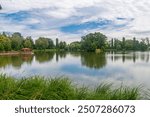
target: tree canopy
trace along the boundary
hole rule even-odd
[[[105,46],[107,38],[106,36],[99,32],[97,32],[88,34],[87,35],[82,37],[81,42],[81,48],[86,51],[95,51],[97,49],[103,49]]]
[[[59,39],[57,38],[55,39],[56,43],[54,45],[53,39],[50,38],[40,37],[34,41],[33,40],[31,36],[23,37],[20,32],[16,32],[12,34],[3,32],[3,33],[0,34],[0,51],[8,51],[15,50],[17,51],[22,49],[23,48],[40,49],[38,50],[53,49],[60,50],[79,51],[86,51],[91,52],[97,50],[95,49],[108,50],[119,50],[126,51],[130,50],[137,51],[145,51],[150,49],[150,41],[148,37],[140,39],[136,39],[135,37],[132,39],[127,39],[124,37],[121,39],[113,38],[109,40],[105,35],[99,32],[91,33],[81,37],[81,41],[75,41],[69,44],[68,44],[64,41],[59,41]]]

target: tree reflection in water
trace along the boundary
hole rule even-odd
[[[21,68],[21,65],[25,62],[29,64],[31,64],[33,59],[33,55],[28,54],[24,54],[22,55],[18,55],[4,56],[0,56],[0,67],[1,67],[5,68],[6,66],[11,65],[15,68],[19,68],[17,69]]]
[[[49,61],[54,60],[57,62],[64,62],[59,60],[61,59],[68,59],[66,58],[70,55],[75,59],[77,59],[81,58],[80,61],[82,66],[85,66],[90,68],[99,69],[105,67],[108,62],[115,62],[122,61],[122,63],[131,62],[135,63],[139,61],[149,62],[149,52],[128,52],[124,53],[114,52],[98,53],[82,52],[62,52],[35,52],[34,55],[27,54],[21,55],[16,55],[4,56],[0,56],[0,68],[4,68],[9,65],[11,65],[15,68],[20,68],[23,63],[31,64],[33,62],[33,58],[35,57],[35,61],[40,63],[51,62]],[[55,55],[55,59],[54,57]]]
[[[92,68],[98,69],[103,67],[107,64],[106,57],[104,53],[81,53],[81,61],[82,65],[87,67]]]
[[[53,52],[36,52],[35,55],[36,62],[37,61],[40,63],[48,62],[52,60],[54,56],[55,53]]]

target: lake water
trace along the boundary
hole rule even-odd
[[[123,53],[108,52],[104,54],[88,53],[70,53],[60,52],[56,53],[52,52],[42,52],[40,53],[36,53],[33,55],[4,56],[0,56],[0,71],[1,73],[5,73],[12,76],[19,77],[36,75],[49,76],[63,76],[61,75],[67,76],[76,83],[78,84],[82,84],[90,86],[96,85],[100,83],[105,81],[108,82],[112,82],[116,84],[121,83],[128,85],[142,85],[142,86],[150,88],[150,52],[130,52],[122,54]]]

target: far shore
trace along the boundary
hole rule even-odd
[[[9,51],[7,52],[0,52],[0,55],[14,55],[27,54],[33,54],[33,52],[27,52],[15,51]]]

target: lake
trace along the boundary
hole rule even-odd
[[[9,75],[17,77],[17,78],[27,76],[38,75],[55,77],[56,76],[67,76],[77,84],[82,84],[90,86],[94,86],[99,84],[101,82],[111,82],[115,84],[119,84],[123,83],[123,84],[132,86],[136,85],[140,85],[146,87],[146,88],[150,88],[150,52],[128,52],[124,53],[114,52],[107,52],[102,54],[91,53],[69,52],[38,52],[33,55],[29,55],[7,56],[0,56],[0,73],[5,73]]]

